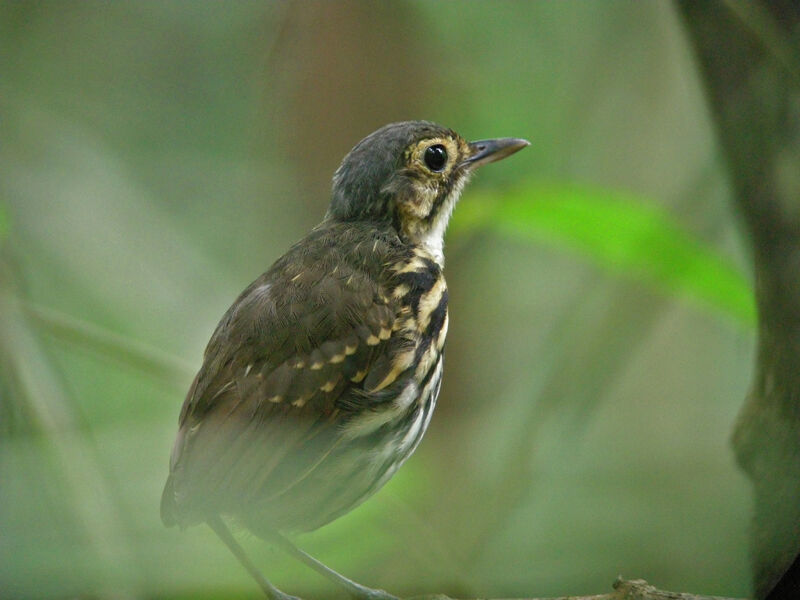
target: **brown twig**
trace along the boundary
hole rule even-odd
[[[733,600],[735,599],[716,596],[709,596],[660,590],[642,580],[624,580],[619,576],[613,585],[613,591],[605,594],[582,596],[565,596],[554,598],[521,598],[515,600]],[[407,600],[456,600],[444,595],[428,595],[411,598]]]

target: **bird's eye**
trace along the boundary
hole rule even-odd
[[[444,146],[440,144],[429,146],[425,151],[424,156],[424,161],[426,165],[431,171],[438,172],[443,170],[447,162],[447,152]]]

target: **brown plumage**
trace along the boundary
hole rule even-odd
[[[184,402],[161,506],[163,523],[186,526],[201,522],[218,523],[219,515],[233,517],[257,534],[273,540],[276,532],[312,530],[347,512],[382,486],[417,446],[429,422],[439,390],[447,323],[447,290],[443,276],[442,235],[462,187],[474,166],[505,156],[527,144],[522,140],[490,140],[469,144],[452,131],[425,121],[388,125],[358,143],[335,174],[332,203],[325,220],[244,291],[220,321],[205,351],[204,362]]]

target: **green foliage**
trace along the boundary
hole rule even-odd
[[[7,212],[4,205],[0,203],[0,241],[4,240],[8,233],[10,226]]]
[[[744,275],[712,248],[684,230],[667,214],[654,208],[643,200],[627,194],[611,192],[596,188],[561,184],[531,184],[511,192],[485,193],[461,203],[453,220],[454,233],[462,235],[481,228],[487,228],[522,240],[548,243],[560,248],[577,251],[599,264],[627,277],[634,277],[666,291],[701,301],[707,306],[749,327],[755,324],[755,307],[752,290]]]
[[[671,588],[746,596],[748,491],[725,442],[750,380],[752,303],[746,281],[728,261],[743,256],[724,174],[685,37],[667,3],[432,3],[413,1],[372,5],[230,3],[0,4],[0,46],[11,59],[1,79],[0,155],[0,299],[0,430],[11,433],[0,439],[0,595],[7,597],[256,598],[253,582],[207,528],[165,529],[157,512],[180,406],[213,328],[235,296],[324,215],[335,164],[360,137],[392,119],[423,118],[439,121],[472,139],[521,135],[534,143],[522,152],[482,171],[457,209],[448,241],[447,273],[452,313],[442,397],[420,449],[378,495],[338,521],[298,540],[302,547],[357,580],[402,594],[442,591],[457,597],[528,597],[599,592],[619,571]],[[330,585],[257,540],[237,532],[255,561],[278,586],[306,598],[332,598]],[[541,180],[590,182],[585,188],[524,183]],[[634,190],[632,197],[604,189]],[[468,235],[485,227],[492,235]]]

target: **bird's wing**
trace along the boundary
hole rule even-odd
[[[319,463],[341,439],[341,423],[364,403],[381,401],[381,393],[402,373],[403,356],[413,355],[413,342],[392,334],[397,313],[385,290],[363,271],[334,260],[335,265],[322,260],[305,262],[299,271],[292,261],[279,263],[242,293],[220,323],[206,350],[204,362],[182,407],[179,430],[173,451],[169,478],[162,501],[162,518],[168,523],[190,524],[218,512],[238,513],[249,505],[278,492],[292,478]]]

